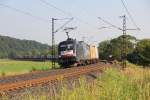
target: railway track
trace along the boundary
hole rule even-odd
[[[58,82],[63,80],[64,79],[70,78],[82,75],[92,72],[101,71],[103,71],[104,67],[109,66],[110,66],[110,64],[98,63],[96,64],[80,67],[76,67],[64,69],[60,69],[48,71],[39,72],[35,73],[26,74],[15,76],[10,77],[0,78],[0,91],[7,92],[18,90],[30,87],[32,87],[48,83],[54,84]]]

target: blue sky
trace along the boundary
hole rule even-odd
[[[73,21],[67,25],[67,27],[71,26],[72,27],[77,27],[77,29],[71,32],[70,36],[77,39],[78,40],[82,40],[84,36],[86,41],[90,43],[96,42],[97,43],[101,41],[113,38],[118,36],[122,34],[122,32],[118,30],[113,28],[101,30],[97,29],[103,26],[109,26],[98,19],[97,17],[101,17],[110,22],[120,27],[122,26],[122,21],[123,20],[118,17],[124,14],[127,14],[125,10],[122,5],[121,0],[44,0],[61,9],[67,13],[69,13],[70,14],[65,14],[47,5],[46,5],[39,0],[0,0],[0,4],[5,5],[11,6],[11,7],[19,9],[23,11],[31,13],[31,14],[47,20],[48,21],[42,21],[35,18],[15,11],[6,7],[4,7],[0,6],[0,33],[1,35],[12,36],[17,38],[24,39],[35,40],[44,43],[51,44],[51,19],[52,17],[59,18],[68,18],[72,16],[75,17]],[[140,39],[145,38],[150,38],[150,1],[148,0],[125,0],[125,2],[136,23],[141,29],[141,31],[128,31],[127,33],[131,35],[133,35]],[[56,42],[57,43],[61,41],[66,39],[66,34],[61,30],[55,34]],[[135,28],[128,15],[127,17],[127,28]],[[62,25],[65,21],[57,21],[55,27],[56,25],[55,29]]]

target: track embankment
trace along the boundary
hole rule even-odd
[[[0,91],[5,92],[7,92],[19,90],[30,87],[32,87],[45,84],[49,83],[54,84],[65,79],[74,78],[74,77],[86,74],[93,72],[101,71],[99,72],[101,72],[106,68],[111,66],[111,64],[107,63],[96,63],[98,64],[93,64],[86,66],[79,67],[75,67],[63,69],[58,69],[47,71],[36,72],[32,73],[19,75],[15,76],[11,76],[2,78],[0,78]]]

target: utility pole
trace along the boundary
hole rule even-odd
[[[126,16],[124,15],[120,17],[123,18],[123,26],[122,30],[123,34],[122,41],[123,45],[122,43],[121,57],[122,63],[123,68],[126,68],[126,64],[127,54],[127,43],[126,30],[127,30],[126,27]]]
[[[133,30],[131,31],[136,30],[140,31],[140,28],[136,27],[138,28],[132,29],[127,29],[126,26],[126,15],[124,15],[119,17],[123,18],[123,26],[122,31],[123,33],[122,44],[123,42],[122,47],[121,55],[122,63],[122,67],[125,68],[126,68],[127,63],[126,65],[127,57],[127,45],[128,47],[127,42],[127,38],[126,31],[129,30]]]
[[[55,57],[56,59],[55,54],[55,42],[54,33],[55,35],[54,28],[54,21],[57,19],[52,18],[52,68],[55,68]]]
[[[72,18],[70,18],[58,19],[52,18],[52,50],[51,48],[52,52],[51,56],[52,58],[51,57],[52,61],[52,68],[55,68],[56,63],[55,65],[56,59],[56,52],[55,39],[55,33],[56,33],[66,25],[74,19]],[[67,20],[68,19],[68,21],[62,25],[62,26],[55,30],[54,26],[55,28],[55,20]]]
[[[123,18],[123,28],[117,27],[119,26],[114,25],[109,22],[105,20],[100,17],[97,18],[103,21],[103,22],[111,26],[106,27],[102,27],[99,29],[108,28],[112,27],[122,31],[123,33],[122,42],[121,53],[122,67],[125,68],[126,68],[127,52],[127,40],[126,31],[129,30],[136,30],[140,31],[140,28],[136,27],[138,28],[132,29],[127,29],[126,26],[126,15],[124,15],[119,17]]]

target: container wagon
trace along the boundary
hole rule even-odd
[[[90,61],[91,63],[95,63],[98,62],[98,58],[99,58],[98,54],[98,50],[96,46],[94,45],[90,45],[90,51],[89,49],[90,53]]]

